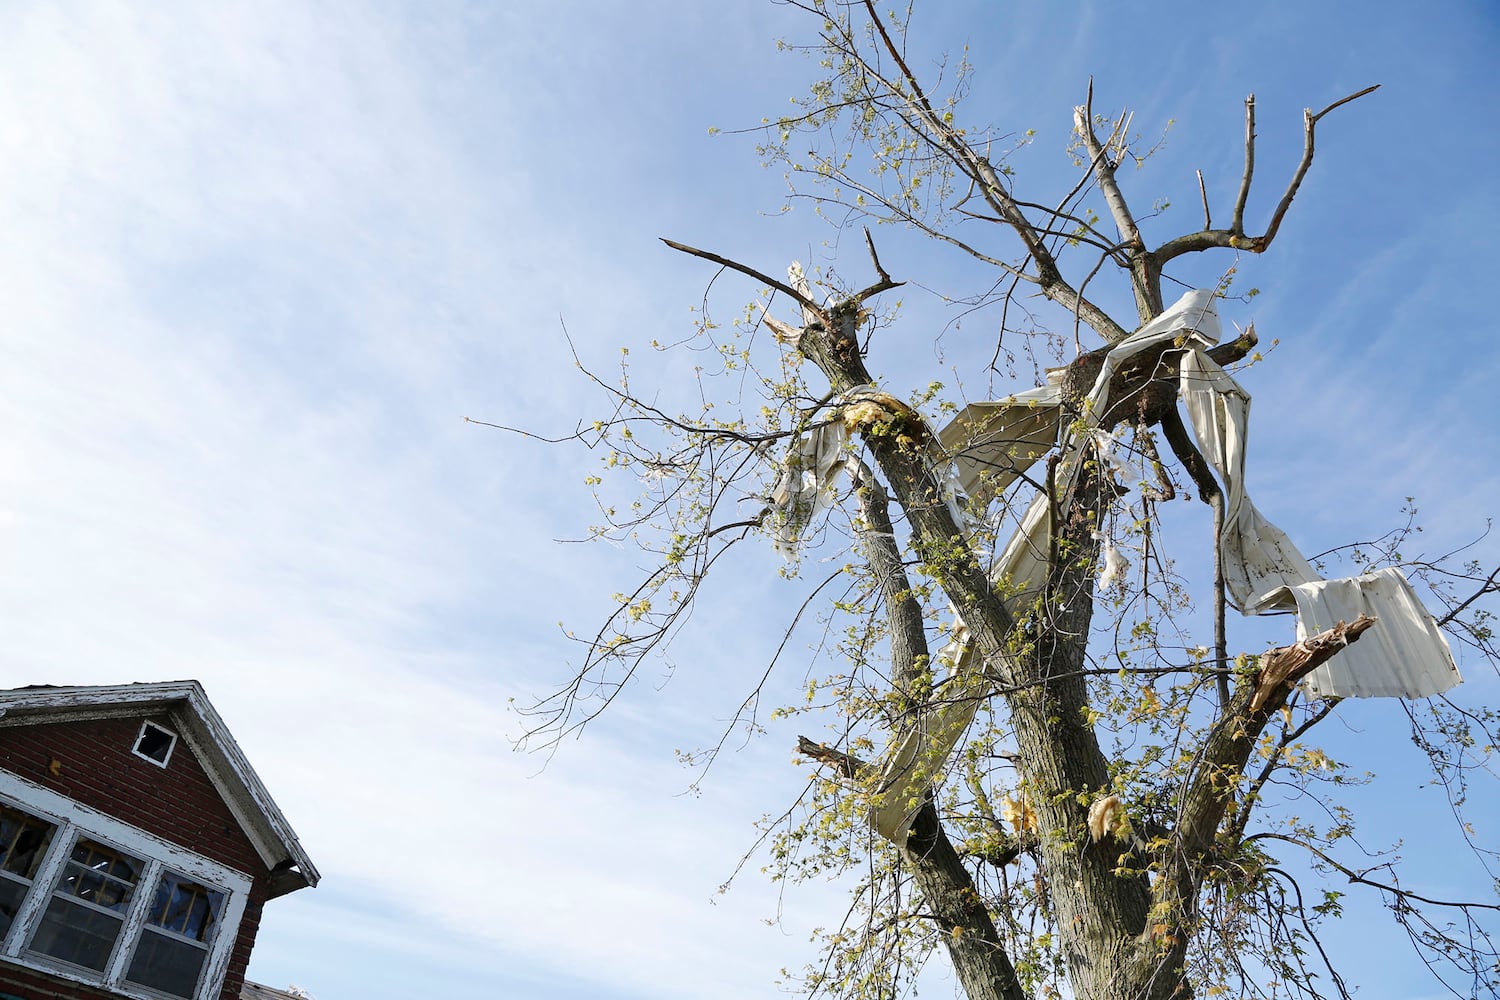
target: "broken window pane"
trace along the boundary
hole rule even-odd
[[[169,757],[176,738],[171,732],[150,722],[143,723],[135,748],[136,753],[159,764],[165,765]]]
[[[164,872],[156,888],[137,947],[126,976],[128,982],[171,995],[187,998],[192,996],[207,956],[209,943],[225,898],[225,893],[198,884],[172,872]]]
[[[6,934],[30,888],[32,879],[55,830],[52,824],[6,806],[0,806],[0,939]]]

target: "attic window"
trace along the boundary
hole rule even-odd
[[[175,744],[176,736],[168,730],[151,722],[147,721],[143,723],[133,749],[134,754],[161,767],[166,767]]]

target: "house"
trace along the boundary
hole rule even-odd
[[[318,872],[196,680],[109,686],[75,687],[32,686],[0,693],[0,1000],[90,1000],[128,996],[140,1000],[238,1000],[264,903],[318,882]]]

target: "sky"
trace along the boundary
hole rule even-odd
[[[604,371],[630,346],[638,383],[680,398],[685,363],[645,349],[687,335],[714,269],[662,247],[663,235],[778,271],[793,257],[861,276],[862,250],[834,235],[756,156],[754,137],[721,133],[782,114],[813,68],[776,47],[815,28],[786,6],[753,0],[556,3],[6,3],[0,58],[0,684],[98,684],[197,677],[323,872],[323,884],[269,905],[249,972],[256,981],[337,997],[762,997],[811,956],[807,931],[843,914],[837,886],[781,892],[749,867],[723,894],[760,816],[782,810],[807,778],[791,758],[796,728],[774,727],[697,778],[673,753],[712,743],[763,666],[796,595],[767,551],[745,554],[708,597],[667,663],[653,664],[598,723],[548,757],[515,752],[521,704],[565,680],[579,653],[559,629],[596,623],[640,568],[630,551],[575,544],[594,514],[584,483],[599,457],[467,424],[464,416],[561,435],[604,411],[569,351]],[[1481,535],[1500,495],[1500,413],[1490,254],[1499,214],[1489,166],[1500,159],[1491,68],[1500,19],[1490,3],[1257,4],[1252,13],[1206,5],[955,1],[918,7],[915,34],[926,65],[969,46],[974,121],[1036,136],[1013,164],[1039,201],[1072,185],[1067,129],[1091,75],[1099,108],[1133,107],[1142,133],[1169,132],[1160,153],[1124,182],[1139,202],[1172,201],[1147,236],[1197,225],[1197,168],[1224,215],[1240,172],[1243,96],[1257,93],[1261,140],[1251,218],[1264,218],[1297,158],[1303,106],[1317,108],[1374,82],[1383,89],[1323,120],[1317,160],[1270,255],[1238,263],[1259,296],[1223,312],[1279,344],[1245,379],[1256,400],[1250,486],[1259,506],[1310,552],[1384,532],[1416,496],[1432,553]],[[904,393],[993,342],[993,318],[945,314],[941,296],[971,293],[986,276],[904,231],[880,230],[881,250],[910,310],[871,364]],[[1374,840],[1395,840],[1422,776],[1383,750],[1368,766],[1392,777],[1370,805]],[[1397,704],[1350,705],[1343,740],[1353,748],[1406,740]],[[1462,660],[1465,699],[1496,701],[1494,672]],[[730,316],[757,290],[726,276],[710,301]],[[1492,537],[1475,550],[1494,565],[1500,550]],[[952,990],[940,967],[930,992]]]

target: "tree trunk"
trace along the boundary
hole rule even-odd
[[[1054,528],[1058,553],[1033,635],[1030,684],[1008,696],[1014,735],[1030,802],[1037,816],[1044,867],[1075,996],[1089,1000],[1115,1000],[1136,994],[1123,992],[1150,906],[1150,888],[1143,874],[1117,874],[1119,847],[1110,836],[1094,843],[1086,833],[1088,804],[1109,787],[1108,766],[1086,715],[1088,703],[1083,671],[1093,607],[1093,572],[1099,544],[1092,538],[1102,495],[1097,465],[1087,460]]]
[[[1056,527],[1059,556],[1048,584],[1046,606],[1032,634],[1021,633],[954,523],[923,443],[916,446],[897,435],[868,434],[865,439],[910,522],[917,555],[951,599],[971,633],[981,664],[1005,687],[1026,792],[1038,819],[1040,850],[1075,994],[1081,1000],[1118,1000],[1146,924],[1151,892],[1144,874],[1117,875],[1117,849],[1111,840],[1087,842],[1087,801],[1108,785],[1107,763],[1086,714],[1087,701],[1082,672],[1092,611],[1093,564],[1099,549],[1093,537],[1100,486],[1092,468],[1085,467]],[[805,328],[800,349],[823,370],[835,393],[872,382],[857,348],[853,310],[831,310],[822,323]],[[951,865],[935,860],[920,870],[935,898],[960,898],[973,883],[955,857]],[[981,981],[1004,982],[1004,974],[975,973]]]
[[[935,807],[929,802],[918,812],[905,846],[900,849],[923,899],[943,934],[944,943],[968,1000],[1027,1000],[1008,955],[1005,951],[991,917],[968,872],[943,829]]]

